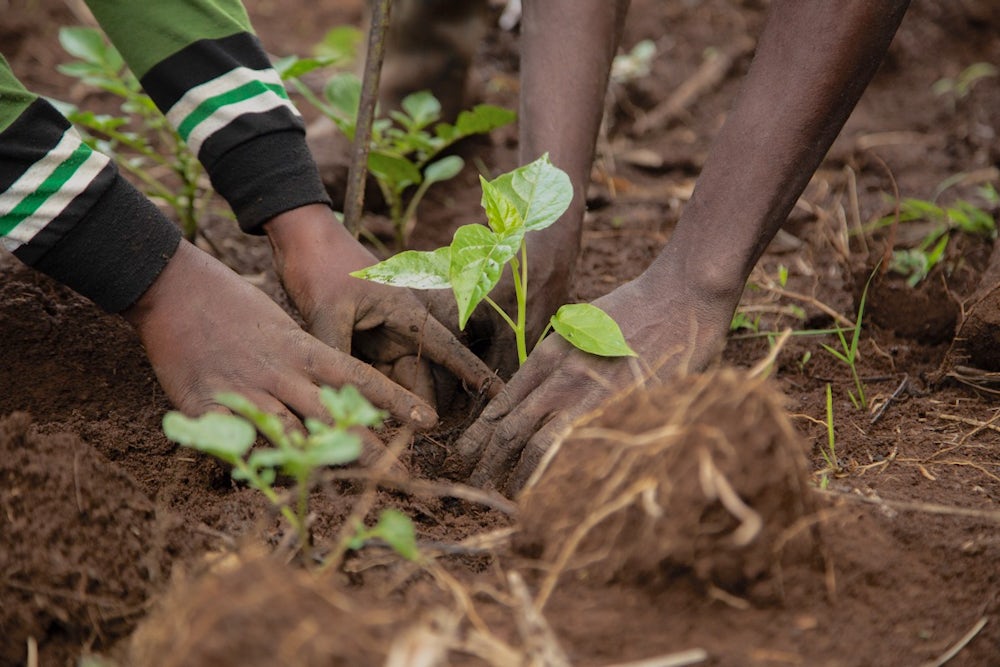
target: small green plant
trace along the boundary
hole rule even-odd
[[[841,471],[836,452],[832,390],[831,386],[828,382],[826,385],[826,419],[827,441],[826,447],[820,446],[820,452],[822,457],[827,465],[827,469],[822,476],[821,483],[821,488],[825,489],[828,485],[829,479],[827,471],[831,474],[836,474]]]
[[[826,344],[822,344],[823,348],[837,359],[847,365],[850,369],[857,393],[847,392],[856,409],[867,409],[867,400],[862,382],[857,369],[858,349],[862,325],[862,321],[869,287],[875,274],[873,270],[866,283],[862,293],[850,342],[848,342],[843,329],[837,328],[836,332],[841,346],[840,350]]]
[[[351,550],[361,550],[367,541],[378,538],[387,544],[402,557],[412,561],[417,561],[421,558],[417,547],[415,531],[412,521],[403,513],[394,509],[386,509],[381,514],[376,524],[370,528],[366,527],[359,520],[354,527],[356,534],[348,541],[347,548]]]
[[[236,414],[208,413],[194,419],[175,411],[168,412],[163,419],[163,431],[170,440],[215,457],[232,466],[232,477],[261,492],[281,513],[298,536],[299,547],[306,548],[310,543],[308,525],[308,498],[317,470],[326,466],[341,465],[355,461],[361,453],[361,437],[350,429],[357,427],[373,428],[382,425],[385,413],[376,409],[351,385],[338,390],[323,386],[318,396],[332,419],[332,425],[316,419],[305,419],[306,433],[286,429],[277,415],[263,411],[242,395],[224,392],[216,397],[217,402]],[[291,505],[281,498],[274,486],[278,473],[290,476],[294,482],[294,500]],[[252,450],[258,431],[274,446]],[[392,535],[378,535],[391,544],[393,536],[401,530],[391,524]]]
[[[936,224],[915,248],[894,251],[890,266],[890,270],[907,277],[907,283],[913,288],[928,276],[930,271],[941,262],[952,234],[956,231],[995,238],[997,224],[990,213],[967,201],[961,200],[950,206],[940,206],[930,201],[909,198],[900,202],[899,222],[926,221]],[[892,223],[894,216],[887,216],[876,222],[877,226],[884,226]],[[991,191],[991,187],[980,189],[985,200],[990,201]]]
[[[451,179],[465,167],[462,158],[452,155],[439,158],[440,154],[460,140],[473,135],[484,134],[512,122],[516,116],[514,112],[494,105],[482,104],[460,113],[454,124],[440,121],[441,105],[430,91],[420,91],[407,96],[401,101],[401,109],[390,111],[388,117],[376,118],[372,128],[371,146],[367,166],[377,183],[387,204],[399,248],[404,247],[419,204],[431,185]],[[322,58],[302,59],[291,57],[281,61],[275,66],[284,79],[290,82],[302,96],[326,116],[350,139],[354,139],[361,94],[361,81],[355,74],[348,72],[335,73],[327,82],[320,97],[302,81],[303,75],[330,63]]]
[[[1000,72],[993,64],[986,62],[977,62],[967,67],[955,77],[944,77],[935,82],[931,88],[934,94],[947,99],[953,111],[957,102],[967,97],[977,82],[985,78],[996,77]]]
[[[451,245],[432,251],[406,251],[351,275],[380,283],[419,289],[452,289],[458,306],[459,326],[463,329],[476,306],[483,301],[490,305],[514,331],[519,361],[523,364],[529,351],[525,340],[528,285],[528,258],[525,237],[528,232],[546,228],[555,222],[568,207],[572,197],[572,186],[567,175],[552,164],[547,154],[535,161],[489,181],[480,177],[483,192],[482,203],[489,225],[467,224],[456,230]],[[604,356],[635,356],[614,320],[600,309],[590,304],[568,304],[560,307],[540,337],[545,337],[551,327],[576,347],[586,352]],[[512,317],[488,295],[498,283],[507,264],[511,267],[517,311]]]
[[[173,212],[187,239],[193,240],[198,232],[197,222],[204,207],[211,198],[211,189],[203,175],[203,168],[187,145],[150,98],[142,91],[139,81],[127,67],[119,53],[98,30],[87,27],[63,27],[58,34],[63,49],[77,60],[57,66],[59,71],[84,83],[120,98],[120,115],[96,114],[63,102],[55,102],[69,120],[83,130],[84,139],[91,147],[116,158],[116,163],[139,180],[143,191],[149,197],[165,202]],[[174,187],[171,179],[176,179],[180,187]]]

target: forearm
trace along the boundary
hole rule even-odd
[[[705,288],[737,297],[746,277],[789,213],[875,73],[908,6],[908,0],[854,0],[834,3],[827,0],[777,0],[772,6],[755,57],[736,102],[710,152],[694,192],[665,251],[652,270],[664,270],[666,264],[684,264],[686,274],[705,283]]]
[[[254,34],[242,3],[237,0],[164,0],[154,3],[122,2],[115,0],[88,0],[88,5],[145,89],[206,168],[217,191],[229,202],[245,232],[260,233],[262,224],[279,214],[307,204],[330,203],[305,143],[304,124]]]
[[[620,39],[628,1],[581,0],[524,0],[521,41],[522,65],[520,100],[520,162],[525,165],[547,151],[555,165],[569,174],[574,190],[574,198],[569,210],[557,224],[532,236],[532,243],[544,244],[562,271],[574,265],[579,244],[587,187],[589,183],[596,141],[601,122],[609,73]]]
[[[26,90],[13,75],[4,60],[0,59],[0,243],[25,263],[48,274],[114,313],[132,304],[155,279],[177,247],[180,231],[119,175],[107,157],[85,145],[75,130],[51,105]]]

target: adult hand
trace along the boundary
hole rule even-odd
[[[478,486],[492,486],[511,494],[523,487],[547,450],[565,432],[574,420],[590,411],[612,395],[625,390],[642,381],[661,381],[680,370],[696,370],[705,367],[721,349],[738,295],[698,294],[691,285],[679,280],[655,280],[650,271],[593,303],[616,319],[631,347],[638,353],[638,359],[597,357],[578,351],[557,335],[550,336],[530,355],[527,362],[458,441],[447,465],[451,473]]]
[[[183,241],[171,260],[140,300],[122,314],[135,326],[159,380],[171,402],[181,411],[194,416],[219,407],[214,396],[222,391],[241,393],[262,409],[277,414],[287,426],[301,427],[300,417],[329,417],[319,400],[317,385],[341,386],[350,383],[377,406],[389,411],[395,418],[425,429],[437,423],[434,408],[363,362],[330,347],[303,331],[275,302],[213,258]]]
[[[274,250],[275,261],[285,289],[307,323],[312,334],[329,345],[370,362],[392,379],[429,402],[434,401],[436,391],[430,361],[442,366],[472,388],[480,389],[489,383],[491,395],[495,395],[502,385],[488,367],[454,337],[449,330],[434,318],[411,291],[352,278],[349,273],[376,263],[377,259],[350,235],[325,205],[311,205],[282,214],[264,225]]]

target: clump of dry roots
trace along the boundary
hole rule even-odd
[[[250,552],[219,557],[206,571],[195,574],[176,573],[170,589],[154,610],[140,625],[131,640],[128,663],[153,667],[196,665],[234,666],[379,664],[385,656],[384,639],[378,636],[378,623],[353,606],[347,596],[330,584],[301,569],[288,565],[272,556]]]
[[[817,546],[808,525],[814,503],[807,489],[808,473],[805,445],[785,414],[782,395],[764,380],[733,369],[683,377],[667,386],[634,391],[604,406],[572,431],[544,463],[521,499],[523,531],[516,544],[521,552],[543,559],[549,572],[540,592],[542,600],[561,577],[571,572],[592,581],[637,581],[648,585],[691,573],[710,586],[730,592],[746,592],[770,574],[794,541],[799,553],[811,558]]]

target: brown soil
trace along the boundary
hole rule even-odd
[[[982,294],[967,308],[989,263],[991,242],[956,234],[928,295],[911,294],[891,273],[876,279],[866,304],[858,367],[871,409],[854,408],[851,372],[820,345],[840,345],[835,336],[793,336],[777,356],[768,385],[737,370],[686,379],[675,387],[637,393],[607,407],[563,445],[515,518],[501,505],[463,499],[432,475],[454,430],[467,420],[467,402],[442,410],[444,427],[410,446],[407,461],[423,485],[367,493],[365,483],[326,480],[312,495],[317,554],[329,553],[358,504],[400,508],[413,519],[426,561],[411,564],[374,543],[324,574],[299,559],[287,564],[285,525],[256,493],[234,484],[220,465],[168,443],[159,426],[168,405],[129,326],[3,255],[0,261],[0,665],[24,664],[37,647],[39,665],[73,665],[84,654],[119,664],[493,664],[607,665],[699,648],[709,665],[940,665],[955,646],[949,665],[1000,665],[1000,455],[994,393],[969,369],[980,349],[993,359],[1000,302]],[[854,320],[862,287],[893,237],[897,246],[916,244],[907,226],[860,235],[848,232],[893,212],[893,193],[950,204],[962,198],[998,214],[977,188],[1000,181],[1000,77],[981,79],[965,97],[935,96],[930,87],[976,62],[1000,62],[995,2],[915,0],[879,74],[753,276],[741,306],[760,331],[734,331],[725,354],[725,365],[748,368],[767,355],[773,332],[789,326],[801,332],[834,326],[830,310]],[[667,239],[751,57],[741,44],[757,35],[767,2],[633,0],[624,46],[653,38],[659,51],[650,76],[613,89],[614,111],[596,164],[575,297],[592,300],[641,272]],[[37,92],[99,105],[108,103],[57,74],[56,29],[79,21],[64,0],[12,0],[0,33],[0,48],[23,80]],[[270,53],[303,53],[330,26],[359,22],[361,2],[323,3],[253,0],[247,3]],[[514,107],[517,89],[517,34],[492,31],[478,52],[472,80],[480,98]],[[285,305],[265,241],[240,236],[221,215],[204,228],[227,263]],[[472,167],[453,183],[432,188],[421,216],[424,224],[465,221],[479,210]],[[644,131],[643,124],[705,62],[710,47],[733,58],[728,72],[676,115]],[[511,127],[469,148],[496,170],[513,166],[517,133]],[[837,470],[825,463],[827,386],[832,386]],[[601,522],[594,517],[639,482],[650,485]],[[670,430],[669,438],[631,447],[659,430]],[[957,327],[964,339],[942,368]],[[779,266],[787,267],[788,283],[778,290]]]

